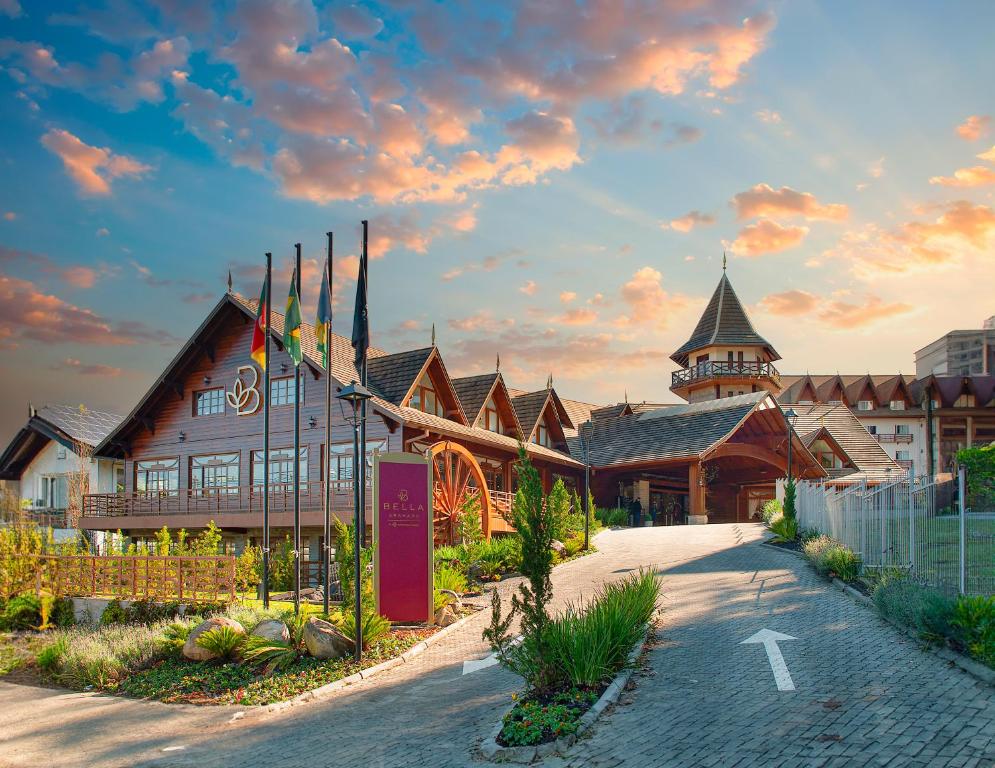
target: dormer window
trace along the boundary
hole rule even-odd
[[[482,428],[500,434],[504,434],[504,427],[501,420],[499,412],[493,398],[489,398],[485,404],[482,412],[478,421],[478,425]]]
[[[817,440],[810,446],[810,451],[823,467],[827,469],[838,469],[843,467],[843,463],[826,440]]]
[[[858,403],[858,411],[868,411],[873,410],[873,401],[869,400],[859,400]]]
[[[411,396],[409,403],[410,407],[436,416],[445,417],[445,409],[438,396],[436,390],[430,377],[426,372],[415,387]]]
[[[549,432],[544,417],[537,425],[533,442],[548,448],[552,448]]]
[[[890,410],[897,411],[902,411],[906,410],[906,404],[904,400],[890,400]]]

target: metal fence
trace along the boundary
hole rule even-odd
[[[866,568],[895,568],[907,570],[912,577],[946,592],[979,595],[995,595],[995,507],[967,496],[964,470],[960,475],[945,481],[908,477],[884,483],[829,481],[802,481],[797,484],[796,508],[800,527],[830,535],[860,555]]]

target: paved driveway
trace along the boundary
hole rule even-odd
[[[662,643],[648,655],[648,666],[633,692],[563,759],[549,763],[583,766],[882,765],[995,766],[995,691],[920,650],[864,609],[817,580],[804,564],[787,554],[759,546],[757,526],[708,526],[606,532],[597,539],[600,552],[557,568],[553,577],[560,604],[634,567],[653,566],[664,576]],[[0,765],[107,766],[473,766],[468,747],[490,729],[518,686],[513,675],[496,667],[462,677],[462,661],[487,654],[479,633],[487,618],[485,612],[413,662],[326,699],[265,716],[255,712],[231,723],[232,710],[172,706],[0,684]],[[739,643],[763,627],[799,638],[779,644],[796,690],[778,692],[763,646]]]

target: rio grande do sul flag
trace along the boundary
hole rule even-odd
[[[302,321],[300,301],[296,285],[296,270],[292,276],[287,303],[284,325],[283,343],[286,350],[296,366],[300,366],[303,360],[301,344],[301,331]]]
[[[250,357],[264,370],[266,366],[266,347],[265,343],[267,330],[268,308],[268,300],[265,278],[260,296],[258,309],[250,349]]]

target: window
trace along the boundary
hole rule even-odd
[[[552,447],[551,440],[548,428],[546,424],[545,417],[539,423],[536,428],[534,440],[533,442],[539,445],[551,448]]]
[[[730,349],[727,354],[727,359],[730,363],[734,362],[735,358],[734,352]]]
[[[732,391],[727,391],[727,397],[732,397],[734,396],[734,392]]]
[[[272,379],[270,384],[271,400],[271,405],[275,406],[286,405],[294,405],[294,400],[295,392],[293,384],[294,380],[292,376]],[[300,397],[302,405],[305,401],[305,378],[302,372],[300,375]]]
[[[858,403],[858,411],[868,411],[873,410],[873,401],[869,400],[859,400]]]
[[[701,365],[699,364],[707,363],[709,359],[709,354],[704,354],[706,355],[701,355],[697,356],[696,361],[696,365]]]
[[[335,481],[348,481],[353,479],[353,442],[346,443],[332,444],[330,450],[330,480]],[[377,440],[373,441],[367,441],[366,448],[367,477],[372,477],[373,455],[375,451],[385,452],[387,447],[386,440]]]
[[[744,360],[744,352],[739,350],[738,355],[738,362],[743,364]]]
[[[906,408],[906,404],[904,400],[891,400],[889,406],[891,410],[898,411],[904,411]]]
[[[504,433],[503,425],[501,422],[500,415],[492,397],[485,404],[484,409],[480,418],[480,426],[485,429],[493,432],[500,433]]]
[[[214,389],[199,391],[194,393],[194,416],[204,416],[224,413],[225,405],[224,388],[216,388]]]
[[[971,408],[975,407],[975,398],[973,394],[963,394],[955,400],[954,407],[959,408]]]
[[[445,410],[442,403],[438,397],[432,381],[427,372],[415,386],[408,405],[413,408],[424,412],[442,417],[445,417]]]
[[[288,486],[292,489],[294,471],[293,448],[285,448],[281,449],[270,449],[270,480],[271,486]],[[253,485],[261,486],[264,482],[264,451],[258,450],[252,452],[252,479]],[[308,447],[300,447],[300,471],[299,479],[302,486],[307,482],[308,474]]]
[[[56,458],[59,460],[65,460],[67,456],[67,451],[65,447],[60,445],[57,449],[56,454]]]
[[[55,475],[53,476],[44,476],[40,478],[39,497],[34,505],[39,508],[54,509],[63,509],[67,508],[68,492],[68,475]]]
[[[177,494],[179,486],[179,458],[174,458],[139,461],[135,462],[135,492],[144,493],[154,496],[169,496]]]
[[[239,484],[239,453],[234,453],[190,457],[190,487],[197,495],[209,495],[223,493],[237,493]]]
[[[911,461],[911,455],[910,451],[906,450],[900,450],[896,451],[896,460],[902,462]]]
[[[830,446],[826,440],[817,440],[810,446],[810,451],[813,455],[820,463],[822,467],[829,469],[835,469],[842,468],[843,463]]]
[[[911,429],[910,425],[904,424],[896,425],[895,430],[896,435],[911,435]]]
[[[877,433],[877,426],[875,425],[867,425],[867,427],[866,427],[868,431],[871,435],[876,435]]]

